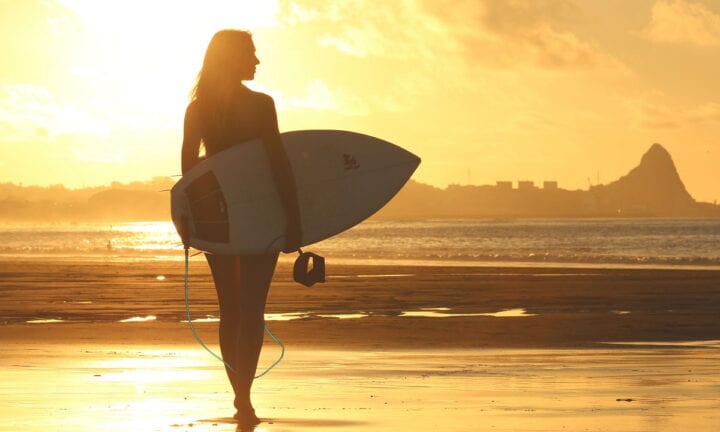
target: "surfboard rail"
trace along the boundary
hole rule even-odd
[[[281,134],[296,181],[303,233],[302,246],[318,242],[355,226],[382,208],[404,185],[419,165],[420,158],[398,146],[378,138],[355,132],[340,130],[297,130]],[[257,139],[233,146],[201,162],[185,174],[171,190],[171,210],[173,222],[180,233],[182,223],[190,224],[188,244],[196,249],[211,253],[239,255],[282,251],[284,244],[286,217],[273,178],[270,164],[262,142]]]

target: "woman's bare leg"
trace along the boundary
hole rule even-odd
[[[207,255],[218,294],[220,309],[220,344],[223,357],[232,367],[234,371],[226,367],[227,374],[235,394],[235,404],[238,420],[257,421],[251,401],[250,393],[263,341],[265,303],[277,260],[278,254],[269,255],[237,256]]]

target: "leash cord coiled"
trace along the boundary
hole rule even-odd
[[[195,328],[192,321],[189,302],[189,249],[185,247],[185,304],[188,324],[191,330],[193,335],[197,341],[207,352],[220,361],[231,371],[236,374],[238,373],[228,362],[214,352],[202,341]],[[285,347],[282,343],[269,329],[266,324],[264,326],[264,330],[281,348],[281,353],[278,359],[264,371],[253,378],[257,379],[265,375],[277,365],[280,363],[284,356],[285,352]]]

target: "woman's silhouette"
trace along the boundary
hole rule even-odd
[[[200,149],[203,145],[207,156],[211,156],[229,147],[257,138],[262,139],[272,166],[275,181],[288,217],[288,228],[284,252],[292,252],[299,247],[301,235],[299,212],[294,178],[280,137],[274,103],[270,96],[250,90],[241,81],[254,79],[256,67],[259,63],[251,34],[240,30],[222,30],[215,34],[207,49],[202,67],[185,114],[184,135],[182,150],[182,172],[186,172],[200,161]],[[260,422],[251,403],[250,393],[263,340],[265,302],[278,257],[277,252],[258,255],[229,256],[225,255],[206,255],[217,291],[220,310],[220,345],[223,358],[234,370],[227,368],[228,377],[235,394],[234,405],[237,410],[235,417],[241,424],[252,425]]]

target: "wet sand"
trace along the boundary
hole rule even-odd
[[[548,431],[567,430],[614,431],[720,430],[720,271],[348,266],[328,265],[328,283],[308,289],[291,283],[287,263],[279,268],[267,311],[284,320],[300,312],[301,319],[267,322],[288,349],[284,361],[254,386],[258,415],[269,420],[255,431],[352,430]],[[4,300],[0,308],[0,407],[0,430],[123,430],[216,431],[237,430],[229,419],[231,398],[222,368],[196,344],[184,322],[182,262],[53,262],[0,260],[0,289]],[[191,301],[194,319],[218,316],[212,285],[204,261],[191,262]],[[204,340],[216,350],[217,323],[212,320],[196,324]],[[268,338],[261,363],[268,366],[280,351]],[[345,319],[321,317],[347,314],[363,317]],[[119,322],[154,315],[151,321]],[[497,312],[516,310],[506,318]],[[59,322],[30,324],[34,320]]]

